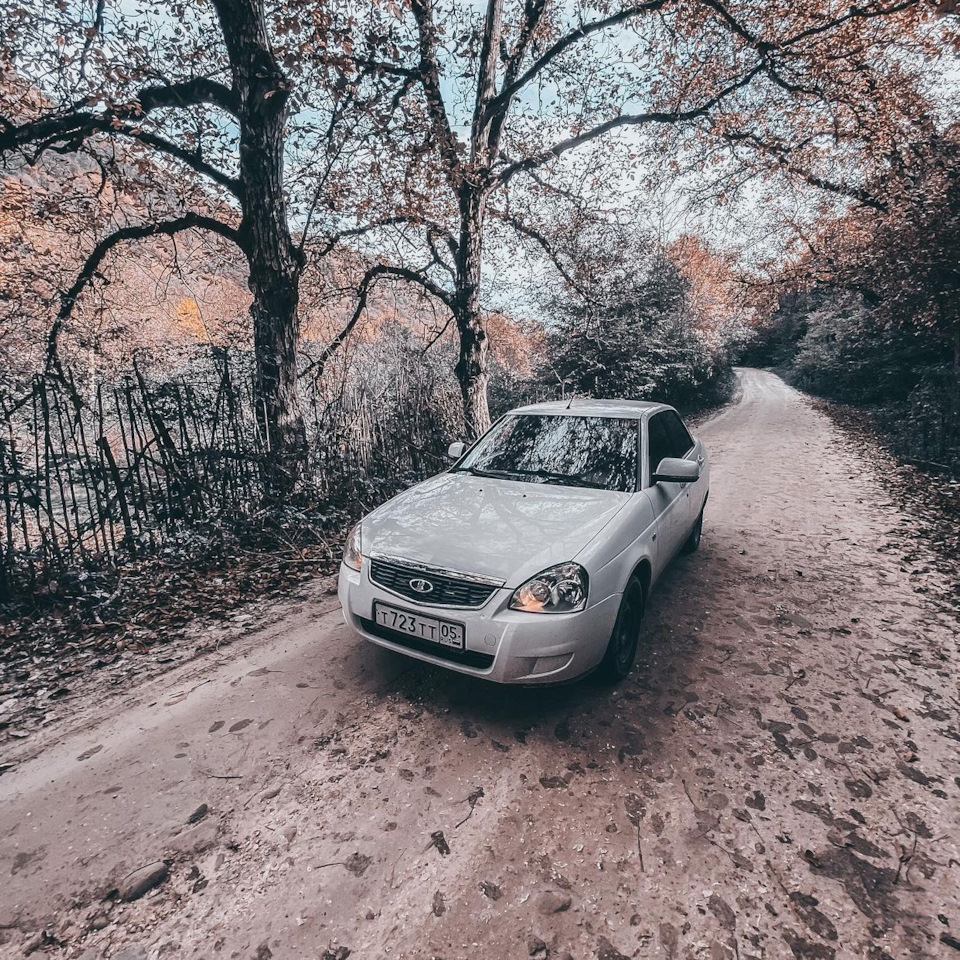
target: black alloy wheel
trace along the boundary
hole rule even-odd
[[[638,650],[645,599],[643,584],[637,576],[632,576],[622,596],[619,611],[604,658],[599,669],[600,676],[608,682],[615,683],[622,681],[631,671]]]

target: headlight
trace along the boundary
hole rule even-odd
[[[361,570],[362,556],[361,523],[357,523],[351,530],[346,540],[343,551],[343,563],[352,569],[357,571]]]
[[[585,607],[588,593],[588,574],[579,564],[569,562],[556,565],[543,571],[519,587],[512,596],[509,605],[510,609],[540,613],[562,613],[579,611]]]

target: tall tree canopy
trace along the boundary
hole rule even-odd
[[[463,394],[467,430],[475,436],[489,423],[486,397],[488,338],[481,299],[481,278],[488,221],[507,224],[535,245],[549,246],[536,214],[542,200],[583,193],[555,180],[567,157],[594,148],[585,184],[615,176],[644,162],[640,144],[655,145],[670,136],[675,147],[699,143],[742,176],[771,166],[848,197],[860,194],[856,179],[830,178],[818,168],[828,155],[832,164],[862,141],[886,137],[893,128],[928,122],[912,113],[918,81],[907,65],[933,41],[934,8],[918,0],[896,0],[841,7],[827,0],[787,6],[751,0],[649,0],[645,3],[555,2],[548,0],[488,0],[482,13],[444,0],[410,0],[409,4],[370,7],[365,48],[354,51],[358,64],[395,79],[400,106],[384,135],[392,148],[376,169],[388,214],[380,209],[368,224],[399,235],[389,241],[402,258],[406,278],[419,283],[450,310],[460,338],[457,371]]]
[[[457,369],[468,434],[487,426],[488,334],[482,282],[491,225],[512,230],[541,252],[553,252],[542,214],[565,202],[589,208],[594,196],[650,163],[667,138],[675,151],[699,144],[725,176],[784,171],[838,195],[866,200],[862,178],[843,175],[842,161],[867,142],[879,168],[890,161],[886,144],[901,143],[936,122],[923,99],[921,59],[938,43],[937,9],[925,0],[873,0],[849,7],[824,0],[786,6],[754,0],[647,0],[641,4],[600,0],[489,0],[482,9],[449,0],[362,4],[300,0],[165,0],[161,3],[68,0],[55,4],[0,0],[4,25],[0,55],[7,80],[0,117],[0,155],[30,163],[49,151],[90,154],[107,179],[116,174],[115,150],[149,157],[170,175],[166,207],[100,231],[73,282],[65,286],[50,337],[49,362],[57,368],[59,334],[112,253],[141,239],[204,230],[238,247],[247,263],[256,364],[256,394],[274,485],[283,490],[296,481],[305,435],[297,394],[300,281],[307,258],[332,251],[340,242],[365,243],[369,267],[359,283],[356,310],[317,362],[320,366],[360,319],[373,284],[387,277],[416,284],[449,312],[459,337]]]

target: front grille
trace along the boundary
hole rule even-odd
[[[478,607],[486,603],[496,590],[498,586],[414,568],[372,557],[370,568],[370,578],[374,582],[421,605],[437,605],[461,607]],[[411,582],[423,581],[430,584],[433,588],[427,592],[410,587]]]
[[[426,653],[438,658],[479,669],[486,669],[493,665],[494,655],[468,650],[454,649],[393,630],[366,618],[359,618],[364,631],[400,646]]]

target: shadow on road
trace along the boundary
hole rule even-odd
[[[416,708],[423,710],[469,736],[477,730],[499,742],[524,741],[528,732],[553,727],[556,738],[589,750],[592,741],[588,731],[605,742],[637,747],[638,723],[647,735],[654,731],[657,720],[675,713],[669,704],[659,703],[664,695],[683,706],[692,701],[682,688],[697,671],[700,654],[697,634],[690,629],[691,621],[700,622],[699,607],[707,598],[690,596],[709,579],[697,574],[715,564],[718,547],[705,543],[698,555],[678,558],[665,572],[652,593],[645,618],[643,640],[633,672],[625,682],[612,687],[593,675],[575,682],[556,686],[524,686],[495,684],[424,663],[370,645],[364,651],[375,673],[393,675],[389,690]],[[718,681],[716,693],[722,697],[722,681]]]

